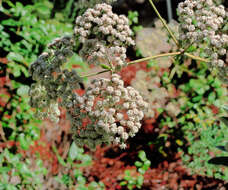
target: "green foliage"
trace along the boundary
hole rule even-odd
[[[182,101],[180,106],[181,112],[175,117],[162,117],[160,125],[161,127],[168,126],[168,130],[163,134],[160,134],[159,137],[164,137],[160,140],[166,141],[170,135],[174,135],[180,133],[184,134],[181,136],[176,136],[176,147],[180,147],[179,149],[182,153],[182,158],[184,163],[187,167],[191,168],[192,172],[200,175],[204,175],[221,179],[228,180],[228,169],[223,167],[218,167],[207,162],[211,159],[211,155],[218,155],[225,156],[225,152],[221,153],[222,152],[215,147],[223,144],[225,147],[228,132],[228,128],[223,125],[218,124],[219,115],[224,115],[223,109],[218,112],[218,108],[222,107],[223,104],[228,101],[227,96],[227,89],[216,77],[209,73],[207,66],[203,64],[199,64],[191,69],[187,69],[193,74],[187,79],[182,78],[185,71],[180,75],[176,75],[167,83],[163,83],[167,88],[169,84],[174,84],[181,94],[177,98],[172,100],[175,102]],[[161,152],[166,149],[161,145]],[[166,75],[162,76],[166,78]],[[188,143],[182,143],[186,141]],[[182,66],[179,64],[181,69]],[[187,147],[187,152],[185,151]]]
[[[138,156],[140,159],[140,161],[136,161],[135,164],[139,173],[137,176],[132,176],[131,171],[129,170],[125,170],[124,180],[121,182],[120,183],[121,186],[127,186],[128,189],[131,190],[135,188],[136,187],[140,190],[143,184],[144,179],[143,175],[149,168],[151,163],[150,160],[148,160],[144,151],[140,151],[138,154]]]
[[[6,104],[5,107],[0,107],[1,125],[3,129],[6,141],[18,141],[22,150],[28,150],[33,141],[38,140],[40,136],[40,130],[38,124],[41,122],[34,117],[34,113],[29,104],[28,90],[32,82],[28,70],[29,66],[37,57],[41,52],[45,51],[45,46],[55,38],[64,35],[72,33],[72,24],[67,22],[62,22],[61,17],[50,18],[53,6],[51,2],[44,0],[38,0],[28,5],[24,5],[20,2],[13,3],[8,0],[3,0],[0,4],[0,12],[4,15],[6,19],[0,21],[0,50],[6,55],[8,62],[6,65],[6,72],[4,77],[10,78],[10,83],[5,83],[6,93],[0,95],[0,97],[5,99]],[[17,153],[17,146],[12,148],[16,148],[15,153],[11,153],[6,147],[0,154],[0,189],[4,190],[25,189],[41,189],[43,184],[41,180],[47,173],[46,169],[44,168],[40,159],[34,160],[33,161],[26,159]],[[65,161],[57,154],[59,163],[72,169],[76,167],[74,161],[83,160],[82,162],[77,164],[77,171],[81,167],[87,166],[91,164],[91,158],[88,154],[83,154],[83,150],[72,145],[70,151],[68,159]],[[76,64],[81,66],[76,70],[82,71],[88,69],[76,53],[69,61],[68,67]],[[67,175],[63,175],[60,181],[65,185],[70,186],[72,182],[76,180]],[[85,189],[96,187],[102,189],[103,185],[100,183],[92,183]],[[3,67],[0,64],[0,69]],[[81,173],[81,178],[84,178]],[[16,185],[14,181],[18,182]]]
[[[6,71],[6,77],[10,76],[12,82],[8,86],[9,95],[6,95],[9,101],[6,109],[0,109],[3,113],[1,118],[3,127],[13,129],[12,133],[6,134],[9,139],[19,141],[22,148],[27,150],[31,142],[39,137],[39,130],[36,125],[40,122],[34,118],[31,108],[28,104],[29,99],[28,94],[29,85],[32,83],[28,73],[29,64],[33,62],[42,51],[44,51],[44,47],[54,38],[60,35],[70,33],[72,32],[72,25],[68,23],[62,23],[56,19],[50,19],[50,15],[53,4],[48,1],[36,1],[36,3],[31,5],[24,5],[18,1],[15,4],[8,0],[3,0],[0,12],[1,11],[8,18],[0,21],[0,49],[7,54],[8,61]],[[10,120],[8,116],[8,115],[10,115]]]
[[[102,182],[98,182],[98,183],[94,181],[88,184],[86,179],[80,169],[82,167],[86,167],[90,166],[92,162],[92,158],[87,154],[84,154],[84,152],[83,148],[80,148],[73,142],[70,147],[67,159],[64,161],[58,154],[55,147],[53,147],[54,151],[57,155],[59,163],[65,167],[66,167],[73,170],[74,176],[70,176],[65,174],[60,178],[58,177],[54,178],[60,183],[64,184],[69,188],[74,187],[78,190],[91,190],[95,189],[100,190],[104,190],[105,188],[104,184]],[[80,161],[79,162],[81,163],[74,163],[76,162]]]
[[[4,150],[0,155],[0,189],[3,190],[9,190],[26,189],[30,190],[34,189],[41,188],[42,184],[40,176],[44,175],[48,172],[47,171],[43,166],[43,162],[39,159],[35,160],[27,160],[29,159],[24,160],[20,154],[15,154],[11,153],[8,149],[4,149]]]
[[[141,161],[137,161],[136,160],[135,165],[138,169],[138,171],[140,174],[144,174],[149,168],[151,164],[150,160],[148,160],[144,151],[140,151],[138,154],[138,158],[139,157]]]
[[[129,24],[134,33],[134,34],[143,28],[142,26],[137,23],[139,22],[138,19],[139,15],[137,11],[128,11],[128,14]]]
[[[197,129],[193,123],[191,125],[189,122],[189,125],[185,126],[186,132],[189,132],[188,134],[186,133],[187,137],[187,138],[191,144],[189,148],[188,149],[188,154],[183,155],[183,161],[188,167],[192,169],[193,173],[196,173],[202,175],[206,175],[210,177],[213,177],[221,179],[226,180],[228,179],[228,168],[227,168],[223,166],[219,166],[213,165],[207,162],[211,159],[211,154],[222,156],[226,156],[228,154],[224,152],[222,152],[215,147],[215,145],[225,144],[226,143],[225,139],[227,139],[228,130],[226,126],[222,125],[223,124],[219,125],[214,124],[210,126],[206,126],[202,124],[198,123],[197,127]]]

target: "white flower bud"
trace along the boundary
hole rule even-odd
[[[123,118],[123,114],[119,113],[116,114],[117,120],[121,120]]]

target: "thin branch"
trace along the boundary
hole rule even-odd
[[[211,62],[209,60],[202,58],[198,56],[195,56],[189,53],[185,53],[183,54],[195,60],[202,61],[207,63]]]
[[[152,56],[136,60],[132,61],[127,63],[127,65],[129,65],[145,61],[152,59],[159,58],[159,57],[163,57],[172,56],[179,55],[182,53],[180,52],[173,52],[171,53],[165,53]]]
[[[111,71],[109,70],[104,70],[102,71],[98,71],[100,72],[93,73],[86,75],[81,76],[81,78],[94,76],[107,72]]]
[[[177,46],[178,48],[179,46],[179,44],[176,38],[168,26],[165,21],[161,16],[159,12],[154,4],[152,0],[149,0],[150,3],[155,12],[163,24],[165,28],[166,28],[168,32],[171,36]]]
[[[146,61],[157,58],[170,56],[174,56],[182,54],[182,53],[180,50],[179,52],[165,53],[152,56],[136,60],[128,62],[127,65],[129,65],[142,62],[145,61]],[[199,57],[200,56],[195,56],[189,53],[184,53],[185,56],[186,54],[186,56],[191,58],[195,60],[206,62],[207,62],[208,64],[209,60]],[[106,70],[98,71],[100,72],[92,73],[87,75],[81,76],[82,78],[85,77],[89,77],[94,76],[107,72],[111,71],[107,69]]]

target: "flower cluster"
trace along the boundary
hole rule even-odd
[[[74,70],[70,71],[62,68],[67,59],[73,55],[72,46],[73,48],[73,40],[69,35],[64,37],[55,39],[48,47],[50,51],[49,52],[45,52],[39,56],[37,60],[31,65],[30,70],[32,77],[36,82],[31,86],[29,94],[31,98],[30,97],[30,102],[31,106],[37,108],[37,114],[41,119],[48,116],[54,121],[58,121],[58,117],[60,114],[58,107],[58,101],[60,101],[61,106],[68,107],[72,106],[72,100],[74,96],[73,89],[78,88],[81,81],[81,79]]]
[[[133,137],[137,133],[141,126],[140,121],[144,116],[143,110],[147,107],[147,103],[143,99],[139,93],[134,88],[130,87],[125,88],[123,82],[118,74],[112,74],[111,80],[102,78],[93,80],[92,83],[95,86],[92,88],[88,88],[86,92],[83,96],[77,96],[74,102],[74,106],[70,109],[69,114],[72,126],[72,131],[74,135],[75,142],[80,146],[86,145],[93,149],[98,145],[104,143],[108,144],[110,143],[119,144],[122,149],[126,147],[125,141],[129,138],[129,136]]]
[[[209,58],[211,55],[211,66],[225,67],[224,62],[222,59],[227,52],[228,42],[228,36],[226,32],[225,26],[228,20],[228,13],[225,9],[223,5],[217,5],[215,0],[186,0],[183,2],[179,3],[178,9],[179,15],[179,21],[181,22],[180,29],[180,39],[184,45],[182,46],[188,45],[192,43],[202,44],[206,44],[207,48],[205,49]]]
[[[103,3],[101,4],[97,4],[93,9],[89,8],[83,15],[76,18],[76,25],[74,31],[75,35],[83,45],[83,47],[80,52],[83,59],[89,63],[106,63],[111,64],[117,68],[121,68],[124,64],[126,57],[126,47],[129,45],[134,45],[134,42],[131,36],[133,33],[129,27],[128,19],[123,15],[119,15],[112,13],[112,7],[107,4]]]
[[[79,10],[86,9],[92,7],[93,7],[97,4],[103,3],[110,4],[111,4],[117,1],[118,0],[78,0],[78,2],[76,4],[77,8],[81,9]]]
[[[36,82],[31,87],[29,93],[31,106],[37,108],[37,113],[40,118],[48,117],[52,120],[58,122],[58,117],[60,114],[59,106],[66,108],[68,117],[71,121],[71,127],[75,141],[79,146],[86,145],[93,149],[98,145],[103,143],[110,144],[110,143],[119,144],[122,149],[126,147],[125,143],[129,136],[133,137],[137,133],[141,126],[140,122],[144,116],[143,112],[147,104],[140,95],[138,91],[131,87],[125,88],[123,82],[118,74],[112,74],[110,79],[95,79],[92,83],[92,87],[88,88],[83,96],[79,96],[74,90],[80,86],[81,79],[74,70],[70,71],[64,68],[64,63],[73,55],[74,39],[70,36],[55,39],[48,47],[48,52],[41,54],[35,62],[31,65],[30,70],[32,77]],[[89,9],[81,16],[76,19],[75,35],[82,44],[80,55],[86,60],[93,63],[107,63],[112,67],[113,71],[123,66],[126,58],[126,46],[135,44],[131,37],[132,33],[128,25],[128,19],[122,15],[119,16],[113,13],[110,5],[104,4],[97,4],[94,9]]]

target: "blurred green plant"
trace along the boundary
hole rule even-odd
[[[72,24],[68,22],[63,21],[61,14],[59,14],[55,17],[51,19],[51,11],[53,8],[53,4],[46,0],[37,0],[25,5],[18,1],[15,3],[9,0],[0,1],[0,12],[3,17],[0,22],[0,47],[1,55],[7,58],[7,63],[0,63],[1,77],[5,80],[0,80],[1,91],[0,96],[0,129],[2,126],[1,135],[1,143],[16,142],[11,149],[3,148],[0,152],[0,189],[4,190],[25,189],[41,189],[43,182],[39,180],[47,174],[47,172],[39,158],[35,160],[30,160],[18,153],[18,150],[28,150],[35,140],[40,139],[40,129],[38,126],[41,122],[34,117],[34,113],[29,104],[29,100],[28,93],[29,87],[33,81],[29,75],[28,69],[30,64],[35,60],[40,53],[44,51],[47,44],[57,37],[63,34],[67,35],[72,33]],[[88,68],[82,61],[76,53],[69,61],[69,63],[66,67],[77,65],[78,72],[84,71]],[[76,153],[84,160],[82,165],[78,164],[78,167],[91,163],[91,159],[88,155]],[[70,184],[67,175],[63,175],[62,182]],[[97,186],[102,184],[98,184],[91,183],[91,187]],[[67,166],[74,164],[68,160]],[[32,170],[36,168],[36,172]],[[71,156],[73,154],[71,149]]]
[[[43,163],[40,159],[35,160],[31,160],[27,159],[25,161],[21,155],[22,154],[16,154],[12,153],[6,148],[0,155],[0,190],[9,190],[26,189],[30,190],[35,189],[40,189],[42,185],[41,176],[46,174],[47,172],[46,168],[44,168]]]
[[[137,176],[132,176],[131,171],[129,170],[125,170],[124,174],[125,174],[122,182],[120,182],[120,186],[127,186],[128,189],[131,190],[135,188],[136,187],[140,190],[143,184],[144,178],[143,176],[145,173],[149,168],[151,164],[150,160],[147,159],[146,154],[144,151],[140,151],[138,154],[138,156],[140,159],[140,161],[136,161],[135,164],[139,173]]]
[[[128,11],[128,14],[129,24],[134,33],[134,35],[137,35],[135,34],[143,28],[143,26],[141,25],[139,25],[139,21],[138,19],[139,15],[137,11]]]
[[[51,19],[50,16],[53,5],[51,2],[44,0],[38,0],[32,4],[24,5],[20,2],[13,3],[8,0],[3,0],[0,4],[0,11],[4,16],[6,18],[0,21],[0,51],[4,53],[8,61],[6,65],[6,71],[3,76],[10,79],[10,83],[4,85],[7,92],[6,94],[1,94],[0,97],[7,99],[5,106],[0,108],[0,117],[2,126],[6,136],[6,139],[19,141],[23,149],[27,149],[32,141],[39,138],[39,129],[36,125],[40,122],[33,117],[33,112],[28,103],[29,99],[28,94],[29,85],[33,82],[28,72],[29,64],[33,62],[41,52],[45,51],[46,44],[50,42],[53,39],[63,34],[68,34],[72,33],[72,23],[63,22],[56,18]],[[81,66],[77,69],[81,71],[87,68],[80,58],[75,54],[70,61],[70,65],[76,64]],[[0,68],[5,66],[1,64]]]
[[[136,35],[136,33],[140,31],[143,27],[142,25],[139,25],[139,21],[138,19],[139,15],[137,11],[128,11],[128,16],[130,28],[131,28],[134,34],[135,37]],[[142,57],[142,54],[139,48],[137,48],[136,51],[136,56],[138,57]]]
[[[167,137],[171,134],[176,132],[179,128],[184,134],[184,138],[176,139],[176,145],[182,153],[182,158],[184,163],[187,167],[191,168],[192,172],[200,175],[204,175],[221,179],[226,180],[228,179],[228,169],[223,167],[219,167],[208,163],[212,155],[217,155],[220,151],[215,148],[220,144],[225,144],[228,137],[228,129],[223,125],[218,125],[217,119],[224,114],[224,110],[219,110],[222,106],[222,105],[228,101],[227,93],[227,89],[220,80],[210,73],[206,65],[201,63],[196,65],[190,70],[192,75],[188,77],[187,82],[183,77],[187,75],[184,70],[181,74],[176,73],[174,76],[169,82],[175,85],[180,94],[176,100],[182,100],[181,111],[176,117],[164,117],[161,121],[160,126],[168,126]],[[221,153],[221,157],[226,154]],[[186,139],[188,143],[184,143]]]
[[[61,165],[68,168],[68,169],[73,170],[73,176],[72,176],[65,174],[60,177],[57,176],[55,179],[60,183],[66,185],[67,188],[71,188],[74,187],[78,190],[93,190],[95,189],[100,190],[104,190],[105,188],[104,184],[102,182],[98,182],[98,183],[94,181],[88,184],[86,179],[83,175],[82,170],[81,172],[80,168],[85,167],[89,167],[92,163],[92,158],[87,154],[85,154],[83,148],[80,148],[73,142],[70,147],[67,159],[64,161],[58,153],[55,147],[53,147],[54,151],[57,155],[58,160]],[[81,163],[76,163],[76,162],[80,162]]]

